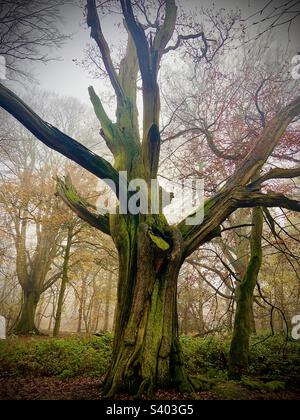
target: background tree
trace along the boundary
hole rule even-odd
[[[25,66],[31,62],[38,61],[47,62],[51,59],[48,53],[48,49],[53,47],[57,48],[67,39],[66,35],[62,34],[58,27],[61,20],[61,11],[62,7],[66,2],[63,1],[59,3],[53,0],[47,1],[26,0],[24,1],[11,1],[1,0],[0,5],[1,22],[0,23],[0,55],[6,59],[7,77],[10,79],[20,76],[28,78],[30,75]]]
[[[53,261],[58,256],[60,242],[63,234],[61,230],[64,216],[54,196],[53,181],[52,187],[42,182],[42,176],[40,172],[39,182],[37,186],[33,179],[34,174],[23,174],[19,184],[7,183],[1,188],[1,202],[10,218],[12,233],[14,237],[16,256],[16,270],[19,282],[23,291],[22,309],[19,320],[13,331],[23,334],[32,333],[38,333],[35,323],[35,313],[41,294],[56,281],[60,278],[60,273],[53,269]],[[30,238],[31,229],[36,229],[37,240],[35,244]],[[34,188],[34,193],[30,188]]]
[[[247,154],[253,140],[255,141],[266,125],[266,121],[274,115],[274,109],[279,109],[282,101],[288,101],[297,87],[289,75],[289,64],[285,62],[284,55],[280,62],[274,61],[272,67],[265,54],[265,39],[261,39],[259,44],[255,46],[252,52],[237,62],[233,73],[231,64],[226,71],[226,66],[215,62],[213,67],[205,72],[200,70],[193,76],[190,91],[183,94],[182,90],[187,88],[188,83],[180,85],[180,74],[177,79],[173,97],[169,95],[166,104],[169,109],[169,118],[165,146],[175,140],[178,144],[175,150],[177,161],[172,151],[166,150],[164,162],[184,177],[203,172],[209,176],[210,188],[214,191],[220,184],[220,179],[226,179]],[[228,266],[224,268],[233,270],[237,308],[236,315],[239,319],[239,326],[235,325],[230,365],[235,366],[237,371],[247,368],[247,352],[251,328],[255,332],[252,304],[254,290],[258,279],[258,270],[253,270],[253,263],[257,256],[251,257],[247,270],[248,238],[247,226],[243,235],[238,221],[229,228],[234,230],[234,225],[239,236],[245,236],[233,247],[228,245],[228,237],[224,246],[225,259]],[[298,144],[295,140],[298,136],[298,128],[295,124],[287,130],[275,152],[271,155],[269,163],[270,167],[279,165],[278,159],[288,162],[297,161]],[[259,236],[254,222],[255,239],[252,238],[252,247],[255,240],[258,247],[262,239],[262,231]],[[239,211],[234,218],[247,222],[246,212]],[[205,271],[221,272],[214,266]],[[183,160],[182,165],[175,166],[172,162],[177,162]],[[179,136],[171,134],[175,127]],[[258,219],[257,210],[255,209],[253,218]],[[206,79],[206,83],[200,84],[201,77]],[[200,161],[203,169],[197,169]],[[190,163],[187,169],[186,163],[187,159]],[[261,258],[256,265],[261,266]],[[240,315],[242,305],[244,314]],[[236,339],[243,337],[242,342]],[[239,292],[241,286],[244,292]],[[192,262],[195,266],[195,257]],[[271,221],[272,216],[268,213]],[[228,220],[226,225],[228,230]]]
[[[63,271],[61,259],[62,245],[68,229],[74,222],[73,212],[67,211],[55,195],[56,188],[54,179],[62,168],[69,170],[66,162],[54,156],[52,152],[38,144],[28,137],[28,133],[21,127],[16,124],[12,126],[2,114],[4,132],[2,131],[2,137],[3,153],[1,157],[2,182],[1,201],[7,222],[6,233],[14,238],[14,242],[16,253],[16,270],[19,283],[22,287],[24,296],[21,303],[22,309],[19,321],[15,326],[14,332],[23,334],[38,333],[35,323],[35,314],[41,295],[57,281],[61,278]],[[57,95],[35,89],[27,96],[28,101],[35,102],[35,95],[38,91],[39,96],[45,99],[44,105],[39,107],[41,114],[47,114],[52,120],[66,131],[83,138],[89,137],[90,144],[95,144],[95,139],[92,121],[86,115],[86,108],[73,98],[61,98]],[[97,180],[90,179],[90,193],[92,186],[96,187]],[[86,116],[85,120],[77,123],[79,117]],[[79,171],[76,178],[83,176]]]

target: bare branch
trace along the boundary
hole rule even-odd
[[[110,52],[109,47],[104,37],[100,23],[95,0],[87,0],[87,12],[88,10],[87,19],[87,23],[91,30],[91,36],[96,42],[100,50],[103,61],[107,72],[118,99],[122,101],[124,100],[124,94],[120,84],[120,82],[112,61]]]
[[[240,207],[253,207],[257,206],[266,207],[283,207],[292,210],[299,211],[299,201],[289,199],[283,195],[273,193],[268,195],[253,191],[256,188],[246,187],[261,169],[280,140],[286,129],[296,116],[300,114],[300,96],[287,106],[267,124],[261,135],[253,148],[248,154],[235,172],[217,194],[206,202],[204,211],[205,213],[204,222],[199,226],[187,226],[184,220],[178,225],[186,242],[186,251],[188,255],[196,249],[200,245],[209,240],[220,235],[220,224],[236,209]]]
[[[96,176],[101,179],[109,179],[114,181],[117,187],[119,184],[119,174],[106,160],[100,157],[78,142],[43,120],[15,94],[7,88],[0,84],[0,106],[13,116],[31,132],[36,137],[47,146],[75,162]]]
[[[208,49],[208,42],[212,42],[216,43],[217,41],[213,39],[206,38],[206,37],[203,31],[201,31],[201,32],[193,34],[183,35],[178,35],[177,41],[175,45],[171,46],[170,46],[164,50],[165,55],[166,54],[171,51],[173,51],[179,48],[182,42],[183,41],[187,41],[191,40],[200,39],[201,38],[205,47],[204,48],[204,49],[207,53]]]
[[[137,22],[135,18],[130,0],[121,0],[121,4],[123,13],[126,23],[128,29],[134,41],[136,48],[144,88],[152,89],[153,76],[151,73],[151,64],[149,48],[148,42],[143,28],[141,24]]]
[[[177,8],[174,0],[166,0],[166,14],[165,19],[163,24],[158,31],[155,37],[154,42],[154,50],[157,54],[157,65],[158,65],[167,45],[172,37],[173,33],[174,33],[177,15]]]
[[[300,97],[297,97],[294,101],[281,110],[266,126],[253,148],[247,155],[233,176],[229,180],[224,188],[230,188],[236,185],[246,185],[261,169],[277,145],[288,126],[296,116],[300,114]]]
[[[75,188],[72,184],[69,176],[67,176],[64,181],[58,178],[57,179],[57,195],[62,198],[62,199],[69,208],[77,214],[82,220],[106,234],[110,235],[109,220],[109,215],[103,215],[95,214],[88,210],[88,207],[92,207],[89,203],[79,195]]]
[[[300,167],[295,167],[297,168],[282,169],[284,168],[275,168],[267,172],[267,173],[260,177],[253,183],[249,186],[253,188],[258,186],[265,182],[265,181],[275,179],[288,179],[295,178],[300,176]]]
[[[300,200],[293,199],[288,197],[283,194],[274,192],[269,192],[266,194],[259,192],[254,191],[252,192],[248,187],[243,190],[238,191],[233,198],[236,208],[250,208],[259,206],[264,207],[281,207],[293,211],[300,212]]]

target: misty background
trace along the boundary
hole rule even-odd
[[[70,37],[59,49],[49,49],[47,56],[59,59],[43,63],[38,61],[34,63],[30,62],[24,65],[35,78],[35,83],[42,89],[53,91],[64,96],[72,96],[87,104],[90,103],[87,89],[90,84],[94,85],[96,89],[103,90],[103,82],[91,77],[88,70],[83,68],[80,64],[86,57],[86,47],[92,44],[90,37],[90,32],[86,24],[84,2],[78,0],[61,6],[62,21],[57,23],[58,29]],[[265,27],[265,22],[253,26],[253,23],[262,19],[260,11],[270,1],[252,0],[217,0],[213,2],[196,0],[182,0],[180,4],[186,12],[193,14],[199,7],[219,9],[223,8],[227,11],[234,10],[241,10],[241,15],[245,22],[250,38],[263,31]],[[279,47],[287,51],[291,58],[300,51],[299,41],[300,37],[300,16],[298,15],[291,25],[287,24],[281,25],[272,30],[272,44],[270,48],[271,52]],[[102,21],[103,31],[111,46],[120,43],[120,30],[118,26],[118,18],[112,15],[106,16]],[[290,3],[283,0],[277,0],[272,3],[271,7],[278,7]],[[294,2],[296,7],[299,2]]]

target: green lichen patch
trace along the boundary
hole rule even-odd
[[[152,241],[157,247],[163,251],[166,251],[170,249],[170,245],[162,238],[154,234],[150,231],[148,231],[148,235]]]

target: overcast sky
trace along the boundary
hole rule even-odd
[[[84,50],[87,44],[91,42],[88,29],[84,21],[83,10],[74,4],[62,7],[62,12],[64,20],[62,27],[65,33],[73,33],[72,37],[57,51],[52,51],[48,54],[61,57],[61,61],[55,61],[45,64],[37,63],[34,68],[30,68],[39,82],[41,88],[55,91],[63,95],[73,96],[79,99],[83,102],[88,102],[88,98],[87,87],[92,83],[97,89],[97,81],[91,79],[87,71],[74,63],[74,59],[80,60],[84,58]],[[216,0],[214,3],[217,9],[223,7],[227,10],[241,8],[244,16],[248,16],[259,10],[265,2],[261,0]],[[109,36],[110,40],[117,40],[119,34],[116,27],[114,27],[113,22],[106,19],[104,23],[104,32]],[[292,26],[292,50],[298,51],[297,44],[300,37],[300,26],[298,21]],[[198,5],[213,6],[211,1],[184,0],[187,9],[193,10]],[[287,27],[284,27],[278,36],[282,42],[287,42]],[[281,2],[277,0],[277,4]]]

